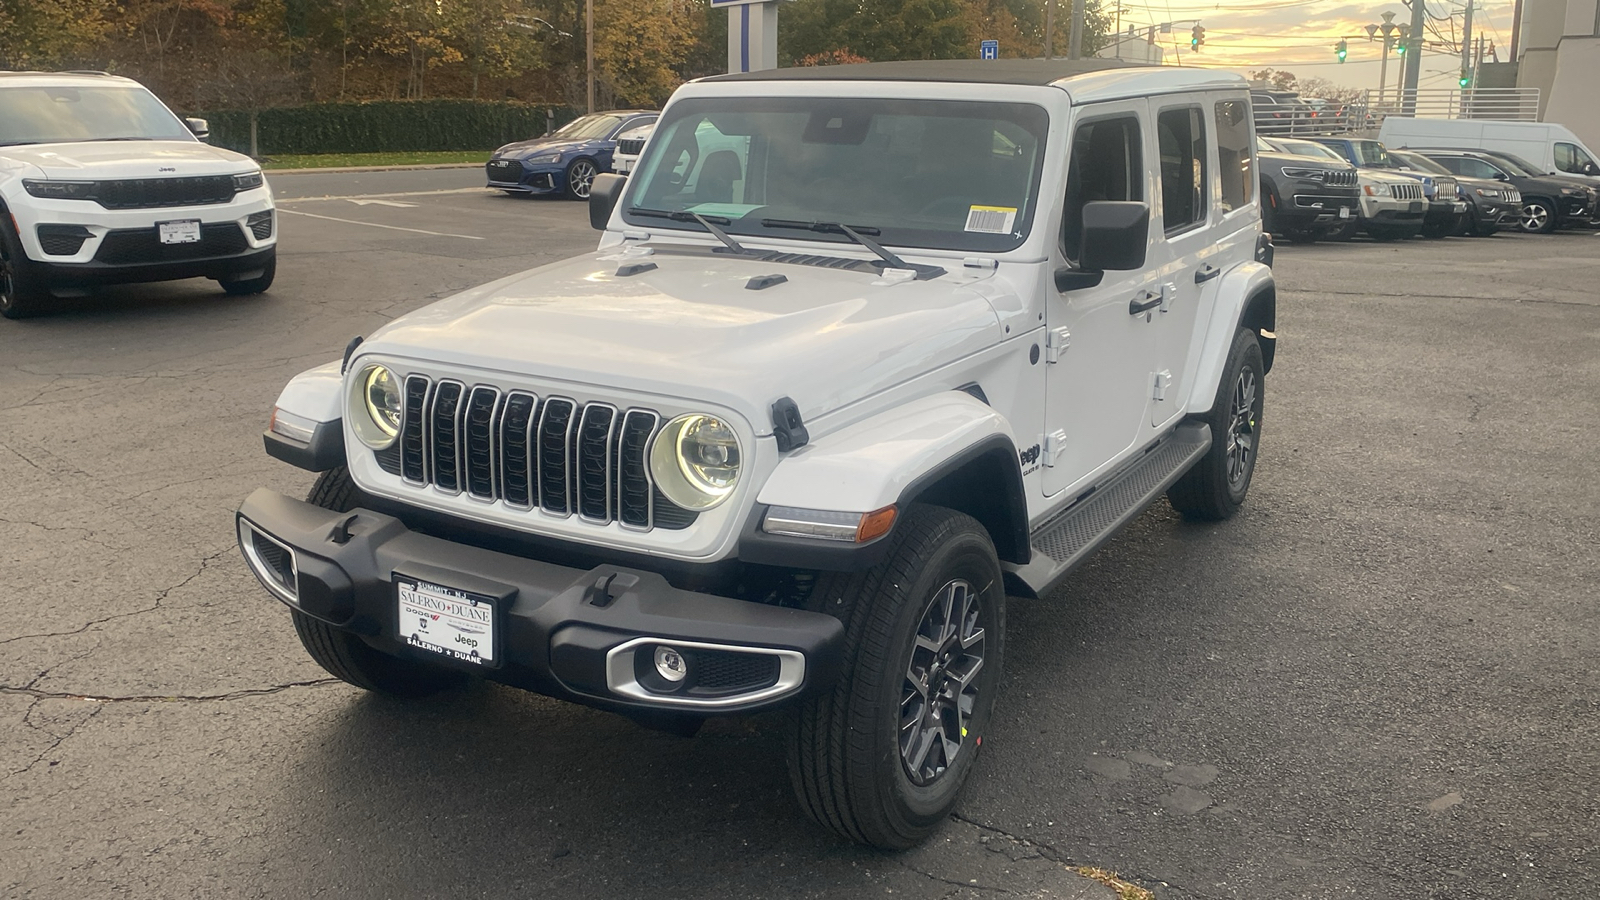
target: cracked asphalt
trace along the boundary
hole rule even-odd
[[[303,655],[284,611],[248,575],[233,543],[232,510],[258,485],[303,495],[312,477],[265,457],[259,437],[274,396],[292,374],[337,356],[348,340],[434,298],[593,246],[582,206],[485,194],[474,170],[273,177],[284,211],[278,284],[264,298],[228,299],[207,281],[119,288],[41,320],[0,323],[0,636],[0,896],[35,897],[866,897],[1114,897],[1067,867],[1102,866],[1169,899],[1600,896],[1600,695],[1594,590],[1600,562],[1594,470],[1600,353],[1600,238],[1587,233],[1279,248],[1279,362],[1268,380],[1261,465],[1246,509],[1222,526],[1187,526],[1158,504],[1046,601],[1012,600],[1006,682],[983,758],[958,815],[923,849],[895,856],[843,845],[802,821],[791,799],[771,718],[717,720],[691,741],[642,730],[616,717],[489,685],[410,704],[366,694],[329,679]]]

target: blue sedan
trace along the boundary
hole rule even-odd
[[[618,133],[654,122],[660,113],[643,110],[618,110],[582,116],[549,135],[506,145],[495,151],[486,165],[488,187],[512,194],[562,195],[581,200],[588,198],[596,174],[610,171]]]

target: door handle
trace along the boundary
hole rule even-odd
[[[1216,277],[1221,274],[1220,268],[1207,264],[1196,271],[1194,278],[1195,284],[1202,284]]]
[[[1158,307],[1162,304],[1162,294],[1157,292],[1144,291],[1139,298],[1130,301],[1129,308],[1129,314],[1135,316],[1143,314]]]

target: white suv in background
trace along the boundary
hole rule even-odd
[[[646,124],[623,132],[617,136],[617,147],[612,159],[612,171],[617,174],[627,175],[636,167],[646,141],[655,128],[655,120]]]
[[[54,298],[83,295],[98,285],[205,277],[217,280],[230,295],[264,292],[274,280],[276,239],[273,198],[258,165],[245,155],[203,144],[204,120],[181,120],[147,89],[131,79],[95,73],[0,72],[0,316],[19,318],[48,311]]]

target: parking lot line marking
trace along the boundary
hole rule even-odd
[[[278,212],[350,224],[354,224],[383,229],[417,233],[432,236],[449,237],[473,240],[486,240],[482,237],[459,234],[434,232],[420,229],[410,228],[339,218],[280,208]]]
[[[353,195],[330,195],[288,198],[278,198],[276,202],[280,205],[287,203],[315,201],[330,201],[387,198],[475,193],[489,193],[489,188],[463,188],[461,189],[447,189],[405,192],[393,192]]]

